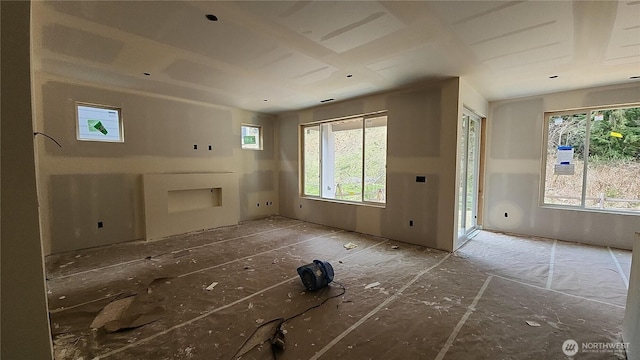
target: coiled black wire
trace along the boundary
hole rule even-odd
[[[277,333],[282,331],[282,326],[286,323],[308,312],[321,306],[330,300],[341,296],[345,294],[346,290],[345,286],[338,282],[334,281],[332,283],[340,287],[341,291],[340,293],[324,299],[323,301],[317,304],[306,309],[305,310],[287,318],[276,318],[268,321],[258,326],[252,333],[243,343],[234,354],[231,359],[236,359],[239,352],[252,337],[263,327],[274,323],[275,322],[279,322],[276,327],[274,332],[268,341],[269,341],[275,337]],[[272,354],[274,359],[277,360],[276,346],[271,346]]]

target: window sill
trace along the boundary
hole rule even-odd
[[[386,209],[386,203],[364,202],[360,202],[340,200],[323,198],[316,197],[312,196],[302,195],[301,198],[303,199],[316,201],[332,203],[348,205],[371,207],[375,208]]]
[[[567,205],[549,204],[542,204],[538,207],[545,209],[561,210],[576,211],[593,213],[597,213],[613,215],[621,215],[636,216],[640,216],[640,210],[635,211],[631,210],[619,210],[609,209],[589,208],[585,208]]]

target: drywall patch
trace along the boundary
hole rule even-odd
[[[179,59],[168,66],[163,72],[173,79],[190,83],[202,85],[210,88],[219,88],[221,91],[231,91],[232,93],[239,94],[245,93],[247,88],[248,90],[253,84],[243,78],[217,69],[217,68],[185,60]]]
[[[212,24],[204,18],[204,12],[200,7],[184,2],[160,1],[153,5],[156,11],[149,11],[148,6],[141,6],[135,2],[123,2],[119,6],[120,12],[114,12],[113,7],[107,2],[93,2],[57,1],[46,4],[59,12],[141,36],[154,41],[161,41],[174,47],[207,56],[222,56],[225,62],[236,64],[240,61],[246,63],[257,58],[273,46],[271,41],[264,37],[257,38],[241,24],[225,21],[224,26],[227,31],[241,37],[241,41],[236,37],[222,36],[216,33],[209,36],[193,36],[193,34],[211,34]],[[184,31],[184,19],[189,19],[189,31]],[[181,14],[171,20],[162,14]],[[144,21],[131,21],[127,19],[144,19]],[[248,46],[234,46],[239,42]]]
[[[326,201],[307,201],[303,207],[304,213],[303,220],[347,230],[351,231],[355,231],[357,222],[357,215],[356,211],[359,205],[351,205]]]
[[[240,148],[239,139],[234,131],[232,115],[229,110],[182,102],[114,91],[80,85],[57,82],[47,82],[42,86],[43,96],[44,132],[54,137],[62,144],[62,148],[49,141],[45,141],[45,149],[50,155],[70,157],[76,156],[95,157],[118,157],[138,155],[177,157],[211,157],[211,151],[194,151],[193,144],[213,144],[215,156],[232,156],[234,148]],[[76,140],[76,122],[75,105],[76,101],[115,106],[122,109],[124,133],[124,143],[102,143]]]
[[[497,230],[510,230],[530,228],[535,225],[531,216],[531,209],[528,204],[537,204],[539,174],[519,174],[495,173],[490,175],[488,183],[489,187],[485,197],[489,214],[488,219],[488,227]]]
[[[534,98],[532,99],[503,103],[496,106],[493,111],[493,115],[489,122],[491,129],[491,157],[498,159],[539,159],[541,152],[543,124],[544,103],[542,98]]]
[[[281,164],[298,164],[298,132],[300,119],[298,115],[288,114],[287,115],[278,117],[279,143],[280,160]]]
[[[275,191],[274,178],[274,173],[270,170],[265,171],[258,171],[251,173],[242,175],[241,182],[241,192],[271,191]]]
[[[349,101],[325,106],[318,108],[313,111],[313,121],[317,121],[334,119],[340,117],[359,115],[364,113],[364,102],[360,100],[356,101]]]
[[[278,184],[279,197],[280,205],[278,209],[280,215],[291,218],[298,218],[298,212],[303,210],[299,207],[302,201],[298,193],[298,186],[297,172],[279,170],[278,175],[279,179]]]
[[[272,213],[276,211],[269,207],[263,203],[267,201],[272,202],[276,200],[275,175],[273,171],[267,170],[269,171],[258,171],[242,175],[240,179],[240,205],[241,219],[249,219],[251,214],[255,215],[257,204],[263,202],[262,206],[267,208],[261,210],[260,213],[268,212]],[[256,198],[255,193],[270,193],[273,195],[266,198]],[[256,201],[249,201],[250,199]]]
[[[387,173],[387,195],[386,214],[382,219],[381,232],[384,237],[430,247],[437,248],[438,222],[438,209],[440,193],[440,177],[436,174],[425,174],[429,181],[427,185],[415,182],[415,174],[395,173]],[[409,226],[409,221],[413,221],[413,226]]]
[[[357,217],[356,227],[355,231],[362,233],[375,235],[377,236],[381,236],[381,223],[382,215],[385,209],[376,207],[366,206],[360,206],[356,208],[356,219]]]
[[[388,156],[407,157],[439,157],[440,153],[442,112],[441,107],[442,90],[438,88],[414,93],[404,93],[390,96],[388,103]]]
[[[113,39],[108,38],[95,34],[75,29],[63,25],[55,24],[44,26],[42,33],[43,37],[42,42],[43,47],[54,52],[79,58],[84,60],[106,64],[111,64],[117,57],[124,46],[123,42]]]
[[[51,235],[51,247],[52,253],[74,250],[139,239],[144,235],[135,230],[142,227],[138,225],[143,223],[141,196],[142,191],[138,175],[130,174],[72,174],[70,175],[51,175],[49,189],[51,209],[50,213]],[[104,226],[100,229],[95,225],[101,220]]]
[[[260,114],[254,114],[252,118],[252,123],[260,125],[262,129],[262,145],[263,147],[261,151],[253,151],[256,160],[272,160],[276,158],[276,150],[274,142],[275,140],[275,134],[274,124],[275,118],[272,116],[268,116]]]
[[[617,104],[637,103],[640,98],[640,86],[636,86],[634,87],[629,87],[613,89],[590,91],[584,98],[582,106],[614,106]]]

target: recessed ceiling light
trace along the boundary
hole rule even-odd
[[[354,76],[351,74],[346,75],[347,78],[350,78]]]
[[[640,75],[636,75],[638,76],[632,76],[628,79],[640,79]]]
[[[218,20],[217,16],[216,16],[212,14],[205,14],[206,18],[210,21],[218,21]]]
[[[147,72],[144,72],[143,75],[148,76],[152,75],[151,74]]]
[[[554,79],[560,77],[557,75],[553,75],[548,77],[551,79]]]
[[[336,99],[331,98],[329,99],[321,100],[320,102],[322,103],[332,101]]]

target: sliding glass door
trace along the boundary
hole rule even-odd
[[[480,131],[481,127],[480,118],[470,112],[465,111],[462,120],[462,130],[460,136],[460,147],[459,151],[460,163],[459,173],[458,226],[458,237],[466,235],[477,228],[478,194],[478,180],[480,148]]]

